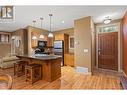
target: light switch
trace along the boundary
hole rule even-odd
[[[88,49],[84,49],[84,53],[87,53],[88,51]]]

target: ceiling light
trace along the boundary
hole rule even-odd
[[[48,37],[53,37],[53,33],[51,33],[51,25],[52,27],[51,20],[52,14],[49,14],[50,18],[50,31],[48,35]]]
[[[104,21],[103,20],[104,24],[109,24],[111,21],[112,20],[108,17],[110,16],[104,18],[106,19]]]
[[[62,23],[65,23],[63,20]]]

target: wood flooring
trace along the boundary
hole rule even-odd
[[[9,74],[13,77],[13,88],[11,89],[22,89],[26,90],[27,89],[32,90],[30,89],[35,89],[39,90],[39,89],[43,90],[48,89],[57,89],[55,90],[62,89],[66,90],[77,89],[83,89],[81,90],[90,89],[122,89],[120,84],[119,77],[114,74],[110,74],[106,73],[103,71],[103,73],[99,72],[100,71],[95,70],[95,73],[93,75],[81,74],[76,72],[74,68],[66,66],[64,67],[62,67],[62,74],[61,78],[56,80],[52,82],[48,82],[43,80],[38,81],[33,84],[30,84],[25,81],[25,76],[17,77],[13,75],[13,68],[7,69],[4,70],[0,69],[0,72],[3,72]]]

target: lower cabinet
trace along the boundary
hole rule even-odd
[[[66,66],[70,66],[74,67],[74,54],[68,53],[66,54],[64,54],[64,63]]]

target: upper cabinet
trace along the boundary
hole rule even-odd
[[[60,33],[56,34],[55,35],[55,40],[64,40],[64,34]]]
[[[44,38],[40,38],[38,37],[42,34],[39,32],[31,32],[31,46],[32,48],[36,48],[38,45],[38,40],[48,41],[47,40],[47,35],[44,35]]]
[[[36,48],[38,44],[38,40],[48,41],[47,40],[47,35],[48,31],[43,29],[38,28],[30,26],[28,28],[29,36],[28,34],[29,38],[31,38],[31,46],[32,48]],[[44,35],[44,38],[40,38],[40,35]],[[30,36],[31,36],[32,37],[30,37]]]
[[[36,48],[38,45],[38,40],[47,41],[47,47],[53,47],[54,38],[49,38],[47,34],[44,35],[44,38],[39,38],[39,35],[41,34],[33,33],[32,32],[31,38],[33,38],[31,41],[31,44],[32,48]],[[35,37],[36,38],[34,38],[34,37]]]
[[[31,40],[31,46],[32,48],[36,48],[38,44],[38,40],[48,41],[47,42],[47,47],[53,47],[54,41],[57,40],[63,40],[64,42],[64,53],[68,53],[69,51],[69,35],[68,34],[60,33],[54,33],[54,37],[53,38],[49,38],[48,35],[48,31],[40,29],[33,27],[29,27],[28,29],[31,34],[31,38],[30,36]],[[39,36],[43,34],[44,36],[45,37],[40,39]]]

